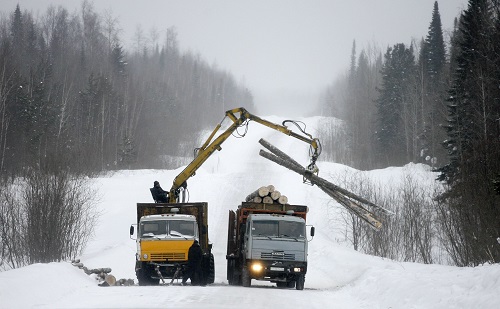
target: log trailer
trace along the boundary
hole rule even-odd
[[[280,287],[296,288],[298,290],[304,290],[305,276],[307,269],[307,257],[308,241],[306,235],[306,215],[308,211],[308,206],[284,204],[272,204],[248,202],[243,202],[236,211],[229,210],[228,238],[227,247],[227,280],[230,285],[240,285],[250,288],[252,279],[274,282]],[[314,227],[310,228],[310,234],[314,237]]]
[[[309,144],[310,148],[311,161],[307,168],[311,172],[317,174],[318,170],[315,163],[321,151],[320,141],[307,133],[294,121],[286,120],[280,125],[268,121],[252,114],[242,107],[227,111],[222,121],[217,125],[203,145],[198,149],[192,162],[186,166],[182,172],[176,176],[168,193],[168,203],[137,203],[137,223],[131,226],[130,235],[132,239],[137,225],[136,242],[137,246],[135,270],[139,285],[158,285],[160,280],[171,279],[171,284],[175,278],[182,278],[187,262],[188,250],[194,240],[198,240],[204,253],[202,264],[205,283],[213,283],[215,273],[212,246],[208,239],[208,203],[186,203],[185,198],[188,179],[193,176],[199,167],[217,150],[221,151],[221,145],[238,127],[247,126],[249,122],[253,121],[298,139]],[[221,129],[223,122],[227,117],[233,122],[228,128],[212,141],[217,132]],[[297,134],[284,125],[288,122],[295,124],[304,135]]]

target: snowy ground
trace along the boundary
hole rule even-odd
[[[500,264],[470,268],[402,263],[357,253],[338,240],[342,237],[337,226],[338,221],[334,203],[318,188],[303,184],[301,177],[259,156],[258,138],[264,138],[304,164],[308,163],[308,145],[255,123],[251,123],[246,137],[242,139],[231,137],[222,145],[222,151],[214,154],[189,182],[190,202],[207,201],[209,205],[209,233],[216,261],[216,279],[214,284],[206,287],[184,287],[179,285],[150,287],[98,287],[98,282],[67,262],[35,265],[0,273],[0,308],[254,308],[291,306],[300,308],[500,308]],[[316,235],[309,245],[309,264],[304,291],[280,289],[269,283],[252,281],[252,288],[227,286],[225,257],[228,209],[233,209],[251,192],[261,186],[272,184],[295,204],[306,204],[310,206],[308,222],[316,227]],[[179,170],[150,170],[122,171],[95,180],[95,186],[101,194],[99,209],[102,213],[93,238],[80,259],[89,268],[110,267],[116,278],[134,278],[135,242],[129,238],[129,225],[135,222],[135,202],[152,202],[149,190],[154,180],[159,180],[164,189],[168,189],[174,177],[179,174]],[[367,176],[390,184],[410,172],[423,181],[431,181],[435,177],[424,165],[409,165],[402,168],[395,168],[366,172]],[[322,177],[351,172],[350,168],[334,163],[318,162]],[[313,131],[319,117],[303,119]],[[268,117],[266,119],[280,123],[280,118]]]

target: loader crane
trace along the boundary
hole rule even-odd
[[[188,187],[186,181],[195,174],[196,170],[217,150],[221,150],[221,144],[230,136],[235,132],[237,128],[246,125],[250,121],[254,121],[260,124],[268,127],[300,140],[309,144],[311,148],[311,161],[307,169],[317,174],[318,170],[316,165],[316,161],[321,153],[321,145],[318,138],[314,138],[299,127],[299,128],[304,135],[297,134],[284,125],[289,122],[297,125],[295,121],[285,120],[282,125],[276,124],[252,114],[242,107],[226,111],[225,116],[222,121],[218,124],[205,142],[197,151],[196,157],[181,173],[176,176],[171,187],[168,195],[170,203],[179,202],[180,189]],[[228,117],[233,123],[213,141],[212,140],[215,135],[221,128],[223,121]]]

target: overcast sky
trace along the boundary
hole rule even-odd
[[[246,85],[253,92],[260,114],[277,113],[282,106],[293,106],[295,112],[300,107],[301,112],[305,112],[317,103],[319,93],[348,68],[353,39],[357,42],[358,52],[370,43],[375,43],[385,52],[386,47],[400,42],[409,44],[412,38],[425,38],[431,20],[434,0],[212,0],[94,0],[93,4],[97,12],[102,13],[108,9],[119,19],[124,43],[128,45],[139,24],[147,35],[154,26],[162,33],[170,26],[176,26],[181,49],[200,53],[209,64],[216,63],[219,68],[232,72],[236,79]],[[0,7],[1,12],[12,12],[18,2],[21,8],[43,13],[49,4],[62,5],[72,11],[80,7],[82,0],[1,0]],[[438,0],[444,33],[452,29],[454,19],[466,6],[468,0]],[[234,108],[240,105],[234,102]]]

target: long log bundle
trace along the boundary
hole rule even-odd
[[[362,205],[369,206],[383,212],[389,213],[391,212],[361,197],[326,180],[320,177],[303,167],[293,159],[273,145],[261,138],[258,142],[272,153],[270,153],[260,149],[259,155],[293,171],[303,176],[305,180],[309,181],[312,185],[316,185],[324,192],[330,196],[352,213],[359,217],[375,229],[378,230],[383,226],[381,220],[377,218],[375,214]]]

